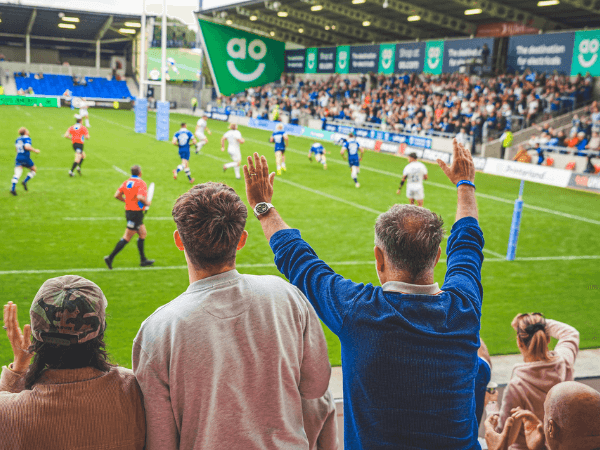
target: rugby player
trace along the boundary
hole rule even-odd
[[[275,148],[274,148],[276,160],[276,165],[277,175],[281,175],[281,170],[286,171],[285,156],[285,150],[288,143],[288,137],[287,133],[285,133],[283,124],[279,123],[276,127],[276,132],[275,130],[270,138],[270,142],[275,144]]]
[[[207,116],[204,112],[202,116],[197,122],[195,133],[197,140],[195,154],[199,154],[201,149],[204,145],[208,143],[208,140],[205,135],[205,130],[210,136],[212,133],[207,127]]]
[[[116,199],[125,203],[126,217],[127,222],[125,232],[122,238],[116,245],[114,249],[110,255],[103,258],[108,268],[112,270],[112,264],[115,257],[127,244],[136,233],[139,237],[137,243],[141,261],[140,265],[143,267],[152,265],[156,260],[147,259],[144,252],[144,244],[147,233],[143,220],[144,215],[143,210],[145,206],[150,206],[151,202],[147,201],[147,185],[141,178],[142,173],[140,165],[135,165],[131,167],[131,176],[128,180],[124,181],[114,195]]]
[[[177,180],[177,176],[180,171],[185,171],[185,172],[189,180],[193,185],[194,180],[191,176],[191,171],[189,167],[190,149],[190,140],[193,144],[197,143],[196,139],[192,133],[187,128],[186,123],[181,123],[181,129],[175,133],[172,142],[173,145],[178,146],[179,150],[179,155],[181,159],[181,164],[177,166],[177,168],[173,170],[173,176],[175,180]]]
[[[428,179],[428,174],[426,166],[421,162],[417,161],[417,155],[413,152],[408,155],[409,164],[403,169],[403,177],[396,194],[399,194],[404,184],[408,180],[406,193],[411,205],[414,205],[416,199],[418,206],[422,207],[424,202],[424,193],[423,180]]]
[[[69,172],[69,176],[74,177],[74,171],[77,167],[77,171],[81,176],[81,165],[86,157],[86,155],[83,149],[85,140],[90,138],[88,129],[82,125],[82,117],[76,114],[76,124],[72,125],[66,132],[64,138],[71,139],[73,148],[75,152],[75,158],[72,167]]]
[[[322,144],[317,142],[312,145],[309,151],[308,155],[308,159],[312,162],[312,155],[314,152],[315,156],[315,160],[323,165],[323,169],[327,169],[327,165],[326,161],[325,150]]]
[[[243,144],[245,141],[235,123],[232,123],[229,128],[231,129],[224,134],[221,140],[221,151],[225,151],[225,140],[228,140],[228,153],[234,162],[228,163],[223,165],[223,169],[224,173],[228,168],[233,168],[236,179],[241,179],[240,171],[241,155],[240,144]]]
[[[40,153],[40,150],[32,147],[32,142],[27,128],[21,127],[19,130],[19,136],[16,140],[15,145],[17,154],[15,164],[14,175],[12,179],[12,184],[10,192],[13,196],[17,196],[16,186],[22,174],[24,167],[30,170],[26,178],[22,183],[23,186],[26,191],[28,191],[27,182],[36,175],[37,168],[30,157],[30,152]]]
[[[88,105],[85,98],[83,98],[82,101],[81,105],[79,109],[79,116],[83,119],[85,119],[85,126],[89,128],[90,126],[89,118]]]
[[[360,188],[360,183],[358,181],[358,175],[360,171],[360,162],[362,159],[365,150],[359,144],[354,136],[354,133],[350,132],[348,136],[348,139],[343,141],[343,146],[340,152],[341,156],[345,159],[345,152],[348,151],[348,161],[351,171],[351,177],[355,184],[356,188]]]

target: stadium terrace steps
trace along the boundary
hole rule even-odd
[[[36,79],[32,73],[27,77],[19,77],[15,75],[15,79],[17,91],[20,89],[26,90],[31,87],[36,95],[62,96],[66,90],[70,91],[74,97],[101,98],[112,99],[133,98],[125,81],[108,80],[101,77],[85,77],[86,82],[86,86],[74,85],[72,76],[62,75],[44,74],[43,79]]]

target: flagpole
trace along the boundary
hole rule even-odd
[[[167,28],[167,21],[166,10],[167,4],[166,0],[163,0],[163,10],[161,36],[161,47],[162,51],[161,66],[161,101],[164,102],[166,101],[166,60]]]

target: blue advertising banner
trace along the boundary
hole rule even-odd
[[[305,49],[295,49],[293,50],[285,50],[284,67],[284,73],[305,73]]]
[[[444,42],[444,56],[442,69],[443,73],[450,73],[459,71],[460,67],[474,60],[478,63],[482,63],[486,65],[490,64],[491,56],[494,46],[494,38],[475,38],[471,39],[448,40]],[[484,56],[484,51],[487,47],[487,50]]]
[[[159,101],[156,104],[156,139],[160,141],[170,141],[169,127],[170,107],[170,103],[166,101],[165,102]]]
[[[346,126],[340,126],[333,124],[325,123],[324,130],[333,133],[348,134],[352,131],[359,138],[364,138],[398,143],[401,144],[403,143],[415,147],[427,149],[430,149],[432,145],[432,138],[403,134],[392,133],[376,130],[364,129]]]
[[[511,37],[509,40],[507,62],[507,72],[512,73],[517,71],[522,72],[526,69],[531,69],[532,71],[549,73],[555,71],[562,74],[570,75],[574,44],[574,32],[568,32],[566,33],[554,33],[538,35],[528,35]]]
[[[337,47],[325,47],[323,48],[318,48],[317,53],[317,73],[334,73],[336,66],[336,59]]]
[[[248,124],[249,127],[255,128],[272,131],[275,131],[277,125],[282,123],[263,119],[258,119],[250,118]],[[304,127],[298,126],[296,125],[284,124],[284,132],[295,135],[303,135],[304,131]]]
[[[379,57],[380,45],[367,45],[363,46],[350,46],[350,64],[349,73],[365,73],[372,72],[377,73],[379,66]]]
[[[425,42],[413,42],[409,43],[396,44],[395,73],[416,72],[422,72],[423,70],[424,57],[425,53]]]
[[[146,133],[147,131],[148,102],[147,98],[143,98],[137,97],[135,103],[134,109],[135,117],[134,128],[136,133]]]
[[[228,114],[224,112],[220,112],[213,110],[205,113],[208,118],[221,121],[228,121],[229,119],[229,114]]]

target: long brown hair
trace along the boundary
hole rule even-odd
[[[522,345],[527,348],[528,352],[535,360],[542,361],[549,361],[551,357],[548,346],[550,342],[550,336],[546,328],[546,322],[544,316],[540,313],[534,313],[530,314],[521,314],[517,320],[517,336]]]
[[[29,352],[34,354],[34,358],[25,375],[25,389],[30,390],[40,377],[45,369],[74,369],[86,367],[90,367],[95,368],[103,372],[109,372],[114,365],[110,363],[109,356],[105,349],[104,334],[103,330],[97,337],[89,341],[79,344],[68,346],[64,346],[38,341],[32,337],[32,343],[28,350]]]

